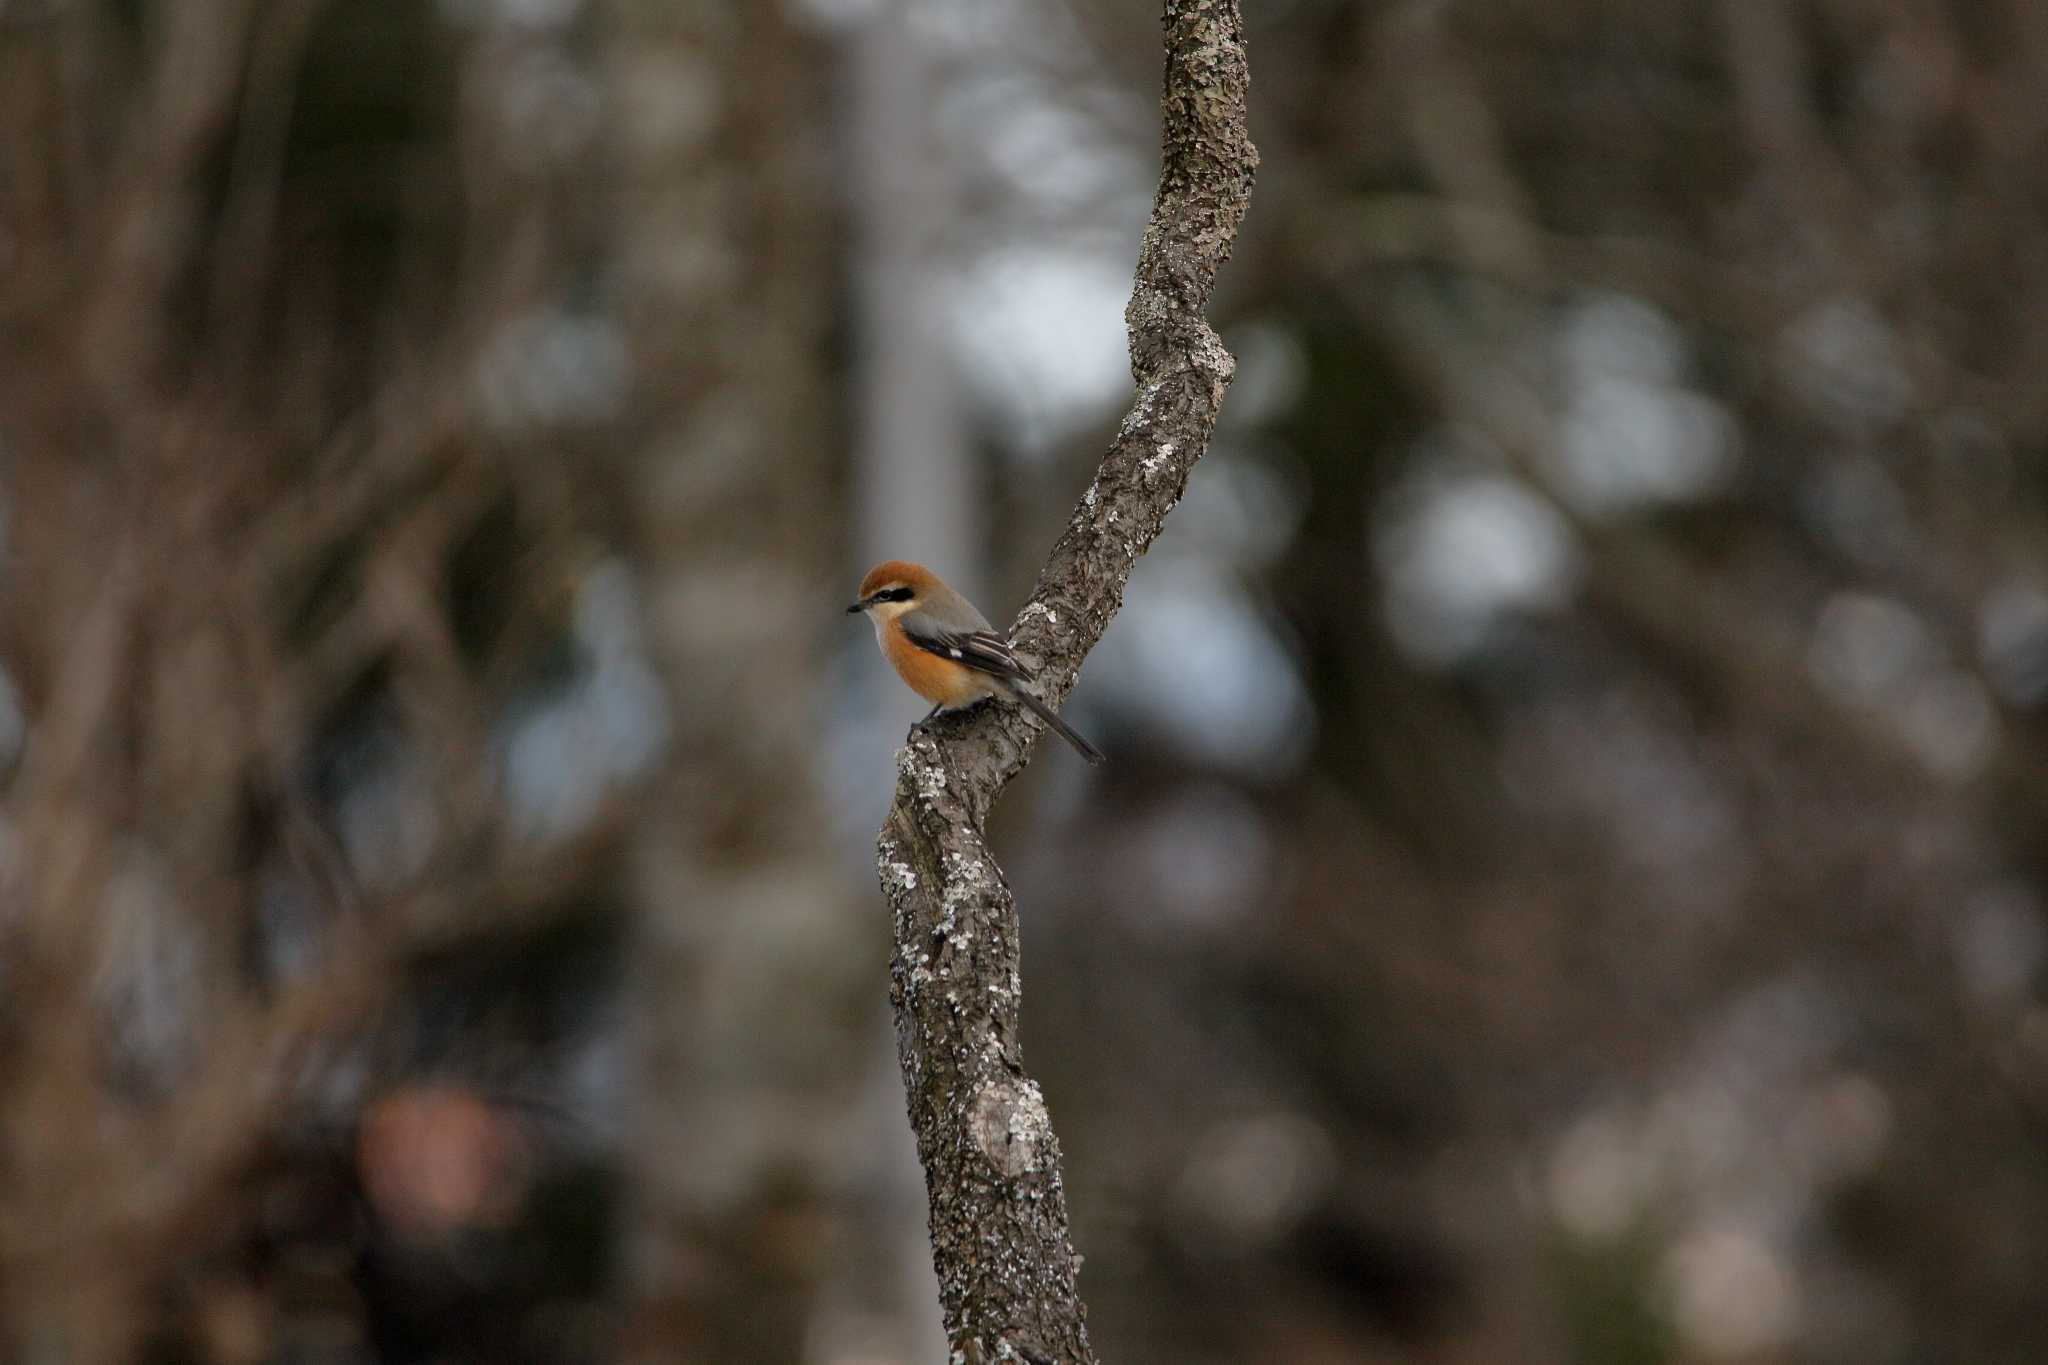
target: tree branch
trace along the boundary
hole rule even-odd
[[[898,792],[878,844],[878,873],[895,917],[892,997],[910,1114],[930,1200],[930,1232],[953,1361],[1093,1362],[1078,1291],[1057,1144],[1040,1090],[1023,1069],[1019,1041],[1019,928],[1014,900],[982,833],[986,813],[1027,757],[1041,724],[1021,709],[1002,707],[916,727],[898,757]],[[1248,71],[1238,0],[1166,0],[1162,173],[1126,316],[1137,395],[1108,453],[1053,550],[1012,632],[1019,654],[1036,667],[1049,702],[1062,699],[1119,608],[1133,564],[1158,535],[1208,441],[1235,364],[1201,314],[1246,208],[1258,157],[1246,129]]]

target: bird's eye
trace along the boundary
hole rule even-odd
[[[913,589],[907,587],[897,587],[885,591],[878,595],[884,600],[897,602],[910,601],[914,595]]]

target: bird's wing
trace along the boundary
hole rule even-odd
[[[1031,674],[1016,657],[1007,638],[992,630],[950,630],[921,612],[910,612],[901,619],[905,637],[918,647],[940,657],[950,659],[976,671],[1007,679],[1030,681]]]

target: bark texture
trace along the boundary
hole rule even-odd
[[[879,877],[894,914],[892,996],[910,1115],[926,1177],[934,1260],[952,1361],[1092,1362],[1060,1174],[1060,1153],[1041,1092],[1023,1068],[1020,1045],[1019,925],[1013,897],[983,835],[985,818],[997,796],[1021,768],[1042,725],[1020,709],[1005,706],[915,727],[898,757],[898,792],[878,844]],[[1247,205],[1257,159],[1247,128],[1248,69],[1238,0],[1167,0],[1161,177],[1126,316],[1137,397],[1011,630],[1019,653],[1037,669],[1049,702],[1062,699],[1121,604],[1128,574],[1162,529],[1208,441],[1235,364],[1201,314]]]

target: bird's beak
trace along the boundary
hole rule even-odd
[[[861,602],[855,602],[846,608],[846,614],[860,614],[864,609],[865,604]]]

